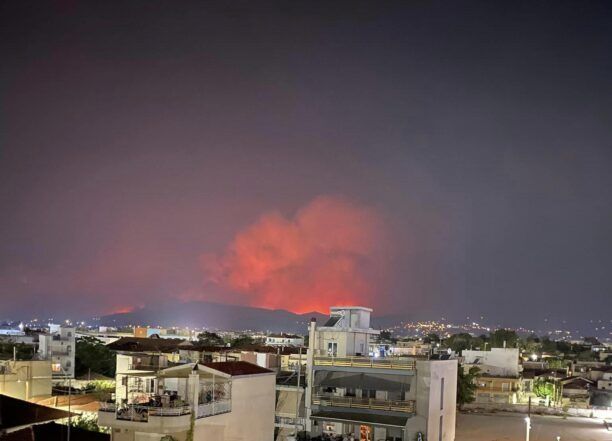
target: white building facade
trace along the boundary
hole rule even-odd
[[[274,435],[275,389],[275,373],[268,370],[242,361],[233,362],[189,363],[160,370],[152,376],[146,375],[150,381],[148,385],[131,383],[127,392],[138,392],[126,400],[101,403],[97,424],[111,428],[111,440],[116,441],[142,441],[159,440],[164,438],[182,441],[189,439],[196,441],[271,441]],[[134,371],[131,376],[137,378],[141,375]]]
[[[55,379],[74,378],[75,366],[75,328],[56,325],[49,325],[49,334],[39,334],[39,347],[38,351],[41,358],[51,362],[52,375]]]
[[[437,441],[452,441],[455,437],[457,362],[453,360],[419,360],[409,357],[383,357],[368,353],[371,341],[379,332],[369,327],[372,309],[361,307],[332,307],[330,311],[330,317],[323,326],[317,327],[316,322],[311,322],[307,369],[306,424],[311,436],[327,435],[353,437],[360,441],[390,440],[399,441],[412,441],[418,438]]]
[[[46,360],[36,360],[18,361],[9,360],[5,361],[0,361],[0,394],[6,395],[23,400],[30,400],[31,398],[48,397],[52,395],[52,375],[50,362]]]

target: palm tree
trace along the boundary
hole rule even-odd
[[[474,381],[480,371],[478,367],[471,367],[467,373],[464,370],[461,366],[459,366],[457,380],[457,403],[460,409],[465,404],[473,402],[475,399],[475,392],[477,388],[475,381]]]

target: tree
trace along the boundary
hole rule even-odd
[[[108,428],[98,426],[98,420],[97,415],[85,416],[87,415],[79,415],[79,416],[72,418],[70,426],[73,427],[93,432],[110,433],[110,429]]]
[[[554,342],[556,347],[556,351],[560,353],[567,354],[569,354],[573,352],[573,348],[571,344],[567,342],[563,341],[556,341],[558,342]]]
[[[474,340],[480,340],[473,337],[467,333],[459,333],[450,336],[450,337],[444,340],[444,344],[453,351],[458,353],[464,350],[469,349],[473,347],[479,345],[474,345]]]
[[[550,381],[543,378],[539,378],[534,381],[533,390],[536,395],[541,398],[553,398],[555,391],[555,387],[554,383]]]
[[[515,331],[501,328],[496,330],[490,334],[490,344],[491,348],[499,348],[506,347],[516,347],[518,339],[518,336]]]
[[[584,350],[580,352],[579,351],[577,358],[581,361],[598,361],[598,357],[597,354],[590,350]]]
[[[0,341],[0,358],[8,359],[12,359],[15,354],[17,360],[32,360],[35,352],[34,346],[23,343],[10,343],[12,342],[2,343]]]
[[[557,358],[547,358],[546,361],[550,369],[565,369],[567,366],[567,362],[564,360]]]
[[[231,341],[231,346],[237,348],[253,345],[255,343],[254,342],[253,338],[245,334],[243,334]]]
[[[461,366],[459,366],[457,380],[457,403],[460,409],[465,404],[472,403],[475,399],[475,392],[477,387],[475,380],[480,370],[476,367],[471,367],[467,373],[464,370]]]
[[[390,342],[395,342],[398,340],[395,338],[393,338],[391,331],[387,330],[382,330],[379,335],[379,338],[381,342],[387,342],[392,341]]]
[[[527,337],[519,340],[519,345],[525,352],[530,353],[538,353],[541,351],[542,347],[539,337],[534,334],[532,334]]]
[[[223,338],[215,333],[206,331],[201,333],[197,335],[198,342],[204,345],[211,346],[223,346],[224,342]]]
[[[430,333],[423,339],[425,343],[438,343],[440,342],[440,338],[438,334],[432,333]]]
[[[116,354],[105,346],[102,342],[94,337],[81,337],[76,340],[75,365],[75,372],[77,376],[93,372],[114,378],[116,365]]]

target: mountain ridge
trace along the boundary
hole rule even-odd
[[[280,331],[306,333],[309,321],[315,317],[320,324],[327,316],[317,312],[310,312],[299,314],[281,309],[269,309],[238,305],[225,304],[201,301],[160,303],[154,306],[148,305],[133,311],[110,314],[100,317],[99,321],[100,325],[111,326],[127,326],[136,324],[143,325],[167,327],[189,327],[222,330],[242,330],[280,332]]]

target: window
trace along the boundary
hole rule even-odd
[[[376,397],[376,390],[370,389],[363,389],[362,392],[362,397],[364,398],[368,398],[375,399]]]
[[[337,354],[337,342],[329,342],[328,344],[327,351],[329,356],[336,356]]]
[[[61,364],[59,363],[52,363],[51,368],[52,366],[52,372],[60,372],[61,370]]]
[[[439,424],[439,435],[438,437],[439,441],[443,441],[443,415],[440,415]]]
[[[441,378],[440,391],[440,410],[443,410],[444,397],[445,377]]]
[[[155,380],[152,378],[148,379],[146,379],[144,385],[144,391],[147,393],[154,393],[155,391]]]

